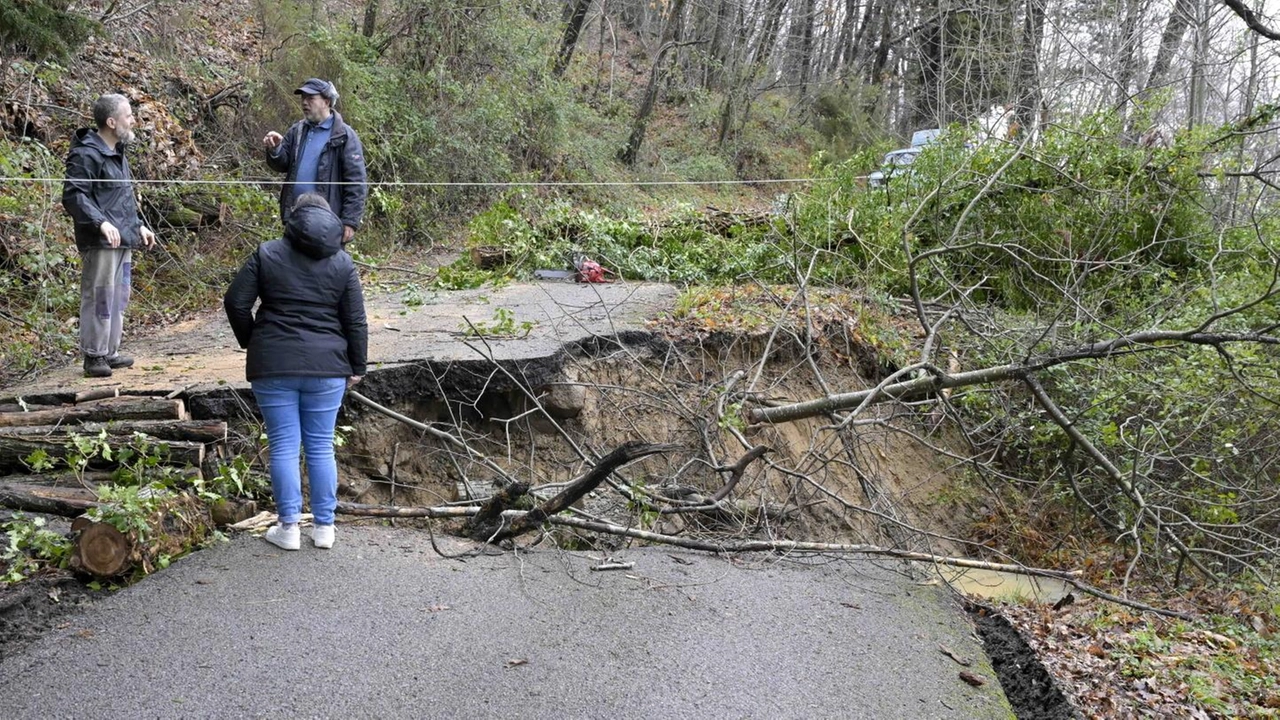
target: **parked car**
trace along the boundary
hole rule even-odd
[[[939,128],[914,131],[910,147],[894,150],[886,154],[882,162],[881,168],[871,173],[867,179],[868,185],[874,187],[885,186],[894,175],[899,175],[906,171],[926,145],[936,140],[941,133]]]

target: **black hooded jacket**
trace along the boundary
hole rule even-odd
[[[367,373],[367,324],[361,285],[351,256],[340,248],[344,226],[333,213],[322,207],[309,206],[298,209],[288,219],[284,238],[262,244],[245,262],[224,297],[224,308],[240,346],[247,349],[246,375],[248,380],[287,376],[345,377]],[[252,311],[256,300],[262,299],[256,314]]]
[[[111,247],[100,229],[103,222],[110,222],[120,231],[120,248],[135,248],[141,245],[141,223],[128,162],[119,144],[114,148],[108,147],[99,134],[91,128],[82,128],[75,133],[66,162],[66,173],[61,202],[74,221],[75,238],[78,249],[85,250]]]

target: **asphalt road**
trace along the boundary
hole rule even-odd
[[[583,284],[559,282],[531,282],[461,291],[370,293],[365,301],[369,324],[369,363],[371,372],[429,359],[441,362],[484,359],[513,360],[547,357],[559,351],[566,343],[644,329],[671,308],[679,291],[675,286],[652,283]],[[187,394],[232,388],[248,388],[244,375],[245,355],[236,342],[221,308],[211,309],[198,317],[150,333],[127,324],[121,351],[136,357],[134,368],[100,379],[84,378],[79,358],[60,368],[45,371],[40,377],[0,391],[0,396],[19,397],[99,387],[164,394],[172,389],[184,389]],[[475,338],[473,328],[484,332],[485,338]]]
[[[730,559],[658,547],[617,552],[615,560],[635,563],[631,569],[593,572],[601,558],[543,548],[453,561],[435,554],[422,530],[340,524],[336,548],[286,553],[246,534],[196,554],[65,619],[63,624],[0,663],[0,718],[148,718],[335,717],[420,718],[1010,718],[1011,712],[967,619],[940,586],[912,581],[884,566],[858,560],[784,560],[755,556]],[[958,676],[965,669],[988,680],[975,688]],[[966,669],[942,652],[941,646],[974,663]],[[462,541],[448,541],[445,552],[466,550]]]

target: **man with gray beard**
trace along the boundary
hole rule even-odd
[[[74,221],[75,238],[82,262],[80,318],[79,330],[85,377],[110,377],[113,370],[131,367],[134,359],[119,353],[125,311],[130,298],[132,249],[137,247],[150,248],[155,244],[155,235],[140,219],[125,148],[134,141],[135,118],[129,100],[120,94],[106,94],[96,100],[92,109],[96,127],[76,130],[67,159],[62,204]]]

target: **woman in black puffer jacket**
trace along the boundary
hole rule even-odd
[[[321,195],[309,194],[297,198],[282,239],[264,243],[246,260],[224,297],[224,308],[240,346],[247,349],[246,373],[264,420],[270,448],[270,475],[280,523],[268,529],[264,539],[286,550],[299,550],[302,502],[299,448],[305,448],[311,507],[315,525],[312,536],[315,547],[331,548],[334,541],[334,511],[336,507],[337,471],[333,448],[336,418],[346,389],[358,382],[367,370],[367,325],[362,290],[352,258],[342,247],[343,226]],[[252,308],[260,298],[256,315]]]

